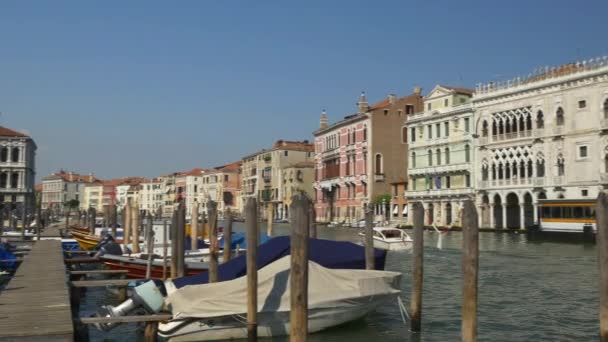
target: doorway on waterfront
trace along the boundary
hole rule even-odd
[[[452,223],[452,206],[450,202],[448,202],[445,207],[445,226],[450,226]]]
[[[428,225],[432,225],[434,221],[434,207],[433,203],[429,203],[428,205],[427,214],[428,219],[427,223]]]
[[[520,226],[520,212],[519,201],[518,196],[514,193],[509,193],[506,198],[507,210],[507,228],[512,229],[518,229]]]
[[[533,199],[531,194],[527,192],[524,196],[524,227],[530,227],[534,225],[534,212]]]
[[[493,212],[494,218],[494,228],[504,228],[502,223],[503,211],[502,203],[501,198],[497,193],[494,197],[494,208]]]

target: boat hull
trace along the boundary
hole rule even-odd
[[[180,320],[173,320],[167,323],[159,323],[159,337],[172,342],[191,341],[207,341],[241,339],[247,338],[247,328],[245,323],[237,321],[232,316],[195,320],[190,319]],[[396,298],[397,294],[388,294],[355,298],[346,305],[342,302],[328,303],[322,308],[308,308],[308,333],[314,333],[352,321],[359,319],[390,301]],[[257,317],[258,327],[258,337],[269,337],[284,336],[289,334],[289,328],[290,312],[260,312]]]
[[[374,248],[377,248],[391,251],[402,250],[406,250],[411,249],[413,245],[411,241],[404,240],[396,241],[385,241],[378,239],[374,238],[373,244]]]

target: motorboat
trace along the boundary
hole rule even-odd
[[[158,336],[171,341],[209,341],[239,339],[247,338],[246,310],[247,306],[247,277],[241,277],[233,280],[217,283],[188,286],[169,292],[164,302],[170,307],[173,318],[166,322],[161,322],[158,327]],[[332,269],[324,267],[313,261],[308,261],[308,332],[313,333],[355,320],[359,319],[378,308],[396,300],[400,292],[400,283],[401,273],[395,272],[368,270]],[[257,330],[258,337],[273,337],[289,335],[290,326],[290,275],[291,263],[290,256],[285,256],[258,271],[258,297]]]
[[[373,247],[386,250],[398,250],[411,249],[413,241],[411,237],[403,230],[397,228],[383,227],[373,227]],[[359,233],[359,235],[365,238],[365,233]]]

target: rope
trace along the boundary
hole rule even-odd
[[[399,296],[397,296],[398,302],[398,306],[401,317],[404,324],[406,324],[406,318],[407,316],[407,320],[411,320],[408,312],[406,307],[403,302],[402,298]]]

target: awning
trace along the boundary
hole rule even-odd
[[[401,213],[405,216],[407,216],[408,212],[408,206],[409,205],[405,204],[403,209],[403,213]]]
[[[399,211],[398,209],[398,205],[396,204],[395,203],[392,214],[395,215],[397,215]]]

